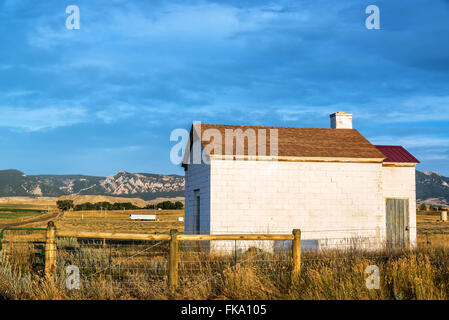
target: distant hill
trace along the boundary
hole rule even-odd
[[[417,201],[419,204],[423,203],[427,204],[447,206],[449,205],[449,178],[445,177],[440,174],[436,172],[424,172],[416,171],[416,193]]]
[[[68,195],[94,195],[136,198],[151,200],[158,198],[184,197],[184,177],[179,175],[165,175],[157,174],[120,172],[112,176],[104,177],[77,175],[27,175],[17,170],[0,170],[0,197],[22,196],[45,197],[58,197]],[[443,176],[436,172],[426,172],[416,171],[416,194],[418,203],[449,206],[449,178]]]
[[[180,202],[184,203],[184,197],[156,198],[152,200],[142,200],[141,198],[123,197],[99,195],[66,195],[59,197],[32,197],[24,196],[0,197],[0,207],[11,207],[18,206],[21,208],[35,209],[37,208],[46,210],[56,208],[56,202],[59,200],[73,200],[74,204],[76,205],[88,202],[93,203],[102,202],[117,203],[129,202],[137,206],[142,208],[149,204],[156,204],[168,200],[172,202],[180,201]]]
[[[140,198],[146,200],[151,200],[157,198],[171,198],[179,196],[184,196],[184,177],[179,175],[168,175],[141,173],[136,173],[120,172],[112,176],[107,177],[103,177],[79,175],[27,175],[18,170],[10,169],[12,170],[0,170],[0,197],[23,196],[48,197],[58,197],[66,195],[98,195]]]

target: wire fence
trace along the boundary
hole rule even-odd
[[[165,286],[169,277],[169,241],[137,241],[80,239],[72,238],[60,238],[56,240],[57,260],[57,273],[61,276],[65,275],[65,269],[69,266],[76,266],[80,272],[80,283],[86,283],[95,279],[102,279],[122,290],[132,290],[137,286],[147,283],[158,283]],[[265,251],[255,246],[249,246],[246,250],[240,249],[246,240],[236,240],[234,241],[180,241],[177,257],[178,278],[179,286],[195,286],[201,283],[206,279],[211,279],[237,266],[250,265],[259,273],[274,272],[290,273],[292,264],[291,255],[291,250],[285,250],[274,252]],[[266,240],[260,240],[258,244],[269,242]],[[230,248],[232,242],[235,246]]]
[[[34,273],[39,275],[43,275],[43,269],[45,265],[45,234],[41,233],[46,229],[40,228],[5,228],[0,231],[0,248],[1,252],[8,260],[12,264],[16,266],[17,270],[21,273]]]
[[[168,251],[167,242],[157,241],[131,241],[91,240],[71,238],[59,238],[57,241],[57,265],[59,274],[65,274],[65,268],[68,266],[75,266],[79,269],[80,273],[81,282],[87,282],[94,278],[100,278],[119,283],[122,287],[137,281],[141,282],[162,281],[166,280],[167,274],[167,259]]]
[[[54,274],[58,285],[66,287],[67,268],[74,265],[79,271],[80,290],[89,290],[89,282],[102,281],[114,289],[131,294],[141,286],[156,286],[168,289],[170,274],[170,240],[136,240],[76,237],[56,237],[54,247],[49,249],[45,232],[25,230],[11,230],[5,239],[1,239],[2,251],[21,271],[44,276],[45,255],[54,250],[56,258]],[[232,240],[179,240],[176,256],[176,264],[178,285],[186,289],[195,288],[241,266],[251,267],[257,275],[271,275],[277,277],[289,277],[294,267],[293,252],[293,240],[255,240],[236,239]],[[342,236],[311,239],[308,235],[313,235],[333,232],[334,236],[336,230],[301,231],[303,238],[300,245],[301,257],[301,265],[305,267],[318,266],[322,262],[336,260],[346,260],[350,263],[354,259],[362,257],[367,260],[376,261],[393,257],[401,254],[401,250],[384,251],[380,253],[376,250],[385,245],[381,238],[373,236],[346,238]],[[336,231],[343,233],[354,232],[354,229]],[[246,235],[258,235],[254,233]]]

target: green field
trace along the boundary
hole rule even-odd
[[[0,206],[0,210],[9,209],[18,209],[23,210],[24,208],[27,209],[41,209],[46,207],[48,206],[42,206],[31,204],[26,204],[18,203],[16,204],[1,204]]]
[[[3,220],[10,220],[26,218],[38,216],[46,212],[46,210],[29,209],[9,208],[0,208],[0,221]]]

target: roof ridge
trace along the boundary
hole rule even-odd
[[[323,130],[353,130],[358,131],[358,130],[354,128],[348,129],[343,129],[323,128],[303,127],[279,126],[274,126],[254,125],[242,125],[222,124],[216,124],[204,123],[199,124],[202,126],[204,125],[209,126],[234,127],[254,127],[273,128],[277,128],[296,129],[304,129]]]

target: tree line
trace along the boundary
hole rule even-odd
[[[75,211],[103,210],[128,210],[151,209],[157,209],[170,210],[181,209],[184,207],[183,203],[179,201],[173,202],[169,201],[165,201],[155,204],[149,204],[142,208],[132,204],[131,202],[118,202],[114,203],[106,202],[102,202],[92,203],[88,202],[76,205],[75,206],[73,200],[60,200],[56,203],[59,210],[64,211],[68,211],[72,209]]]
[[[171,210],[182,209],[184,206],[182,202],[178,201],[174,202],[174,203],[170,201],[165,201],[161,202],[156,204],[157,205],[151,204],[150,204],[144,207],[144,209],[154,209],[158,208],[165,210]]]
[[[432,211],[438,211],[447,210],[447,208],[443,208],[442,206],[437,206],[429,205],[429,210]],[[425,204],[422,204],[419,206],[419,210],[424,211],[428,210],[427,209]]]

